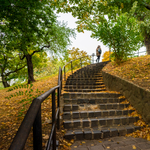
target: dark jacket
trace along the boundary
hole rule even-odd
[[[96,48],[96,56],[100,56],[102,54],[98,52],[98,49],[100,48]],[[100,49],[101,51],[101,48]]]

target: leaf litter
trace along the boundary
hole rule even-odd
[[[106,65],[103,69],[103,71],[104,71],[111,74],[112,75],[114,75],[129,81],[144,89],[148,91],[150,91],[150,55],[145,55],[147,56],[136,57],[138,58],[132,58],[126,61],[119,64],[119,65],[114,62],[111,62]],[[129,107],[124,109],[129,110],[135,110],[128,116],[134,116],[134,117],[138,116],[139,118],[139,120],[138,121],[134,123],[134,125],[142,127],[141,130],[138,130],[130,134],[125,135],[127,136],[131,136],[137,138],[137,137],[146,139],[150,141],[150,128],[143,120],[140,114],[138,114],[138,113],[133,106],[129,105]],[[121,103],[129,103],[126,99],[125,101]],[[133,144],[133,149],[137,149],[136,148]]]
[[[58,76],[53,76],[45,79],[41,79],[34,82],[32,88],[28,88],[28,92],[27,89],[26,85],[20,86],[20,88],[16,88],[12,87],[6,89],[0,90],[0,96],[1,100],[0,107],[0,147],[1,150],[5,150],[8,149],[17,131],[33,99],[47,91],[58,84]],[[42,145],[43,149],[45,148],[51,129],[52,125],[51,124],[52,120],[51,115],[52,117],[52,103],[51,96],[50,96],[41,104],[41,108],[42,128]],[[59,140],[59,149],[62,150],[70,150],[70,144],[71,146],[73,141],[68,142],[64,140],[63,141],[64,130],[62,125],[61,124],[60,130],[56,132],[57,136],[57,140]],[[31,131],[27,140],[24,150],[28,150],[33,149],[33,128],[31,128]],[[17,93],[22,93],[19,95],[17,97]],[[57,102],[57,94],[56,96],[56,104]],[[67,76],[69,75],[68,73]],[[24,98],[27,97],[26,99]]]

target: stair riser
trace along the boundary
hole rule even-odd
[[[71,77],[75,79],[76,78],[87,78],[92,79],[95,78],[93,79],[100,78],[101,80],[102,76],[103,75],[83,75],[85,76],[81,75],[77,75],[79,76],[73,76]]]
[[[82,85],[89,86],[95,86],[104,85],[104,83],[102,82],[97,83],[89,82],[88,83],[86,82],[82,83],[84,82],[72,82],[70,83],[66,83],[66,85],[75,85],[79,86],[77,85],[84,86]]]
[[[102,69],[100,69],[97,71],[96,71],[93,69],[89,70],[85,70],[79,71],[74,72],[72,75],[69,76],[81,75],[83,75],[90,74],[88,75],[98,74],[102,75]]]
[[[75,89],[71,89],[69,90],[65,89],[66,92],[97,92],[106,91],[106,89],[77,89],[79,90]]]
[[[63,118],[64,120],[77,119],[84,119],[91,118],[89,119],[94,118],[106,117],[117,116],[122,116],[122,115],[124,116],[132,113],[134,111],[132,110],[111,110],[111,111],[110,110],[106,111],[94,111],[96,112],[91,111],[87,112],[88,111],[82,112],[71,112],[73,113],[67,112],[63,114]]]
[[[138,127],[132,126],[129,126],[125,128],[114,128],[98,130],[86,130],[84,131],[80,130],[82,131],[78,130],[80,131],[69,132],[66,134],[65,134],[64,138],[70,140],[72,139],[77,140],[95,140],[108,138],[118,136],[123,136],[127,134],[131,133],[142,128]]]
[[[94,110],[95,112],[96,108],[98,111],[98,109],[102,110],[113,109],[118,109],[118,110],[126,108],[130,105],[128,104],[117,104],[113,103],[115,104],[104,104],[90,105],[87,106],[86,104],[84,105],[85,104],[81,105],[74,105],[76,104],[72,105],[64,105],[63,111],[65,112],[72,111],[84,111],[82,110],[87,111],[93,111]]]
[[[99,104],[114,103],[120,103],[124,101],[126,99],[119,99],[115,98],[117,99],[113,98],[115,99],[111,98],[113,99],[110,98],[106,99],[108,98],[102,99],[98,98],[100,99],[64,99],[64,103],[67,104]]]
[[[105,86],[106,85],[96,86],[89,86],[91,85],[87,86],[88,85],[83,86],[77,85],[78,86],[68,87],[67,86],[63,88],[65,88],[65,90],[72,90],[76,89],[74,90],[81,89],[95,89],[98,88],[96,89],[100,88],[104,88]]]
[[[92,98],[117,98],[123,95],[119,94],[111,93],[64,93],[63,96],[63,98],[69,98],[71,99],[74,98],[72,99],[83,98],[87,99]]]
[[[69,80],[67,79],[69,81],[103,81],[102,78],[89,78],[91,79],[87,78],[70,78]]]
[[[137,117],[118,117],[120,118],[110,119],[112,118],[94,119],[89,119],[91,120],[87,119],[83,120],[65,121],[64,124],[64,128],[67,129],[75,129],[79,128],[77,129],[84,128],[95,128],[115,126],[127,125],[132,124],[137,121],[138,121],[139,118]]]

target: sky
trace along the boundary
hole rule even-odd
[[[86,31],[85,29],[84,33],[80,33],[76,31],[75,30],[76,36],[76,38],[71,38],[72,43],[69,47],[69,49],[72,49],[72,47],[79,48],[81,50],[82,50],[86,51],[88,55],[92,55],[93,53],[96,54],[96,49],[98,45],[100,45],[102,50],[102,54],[100,60],[101,62],[102,58],[102,55],[106,52],[104,51],[109,51],[109,48],[107,46],[103,45],[103,43],[99,41],[96,40],[98,39],[94,39],[90,37],[91,33],[90,31]],[[68,25],[68,27],[72,28],[72,29],[77,27],[77,24],[75,22],[78,20],[75,18],[69,13],[63,14],[65,13],[60,13],[56,15],[58,15],[58,21],[63,21],[67,23]],[[146,48],[145,47],[141,47],[139,51],[141,52],[142,51],[146,51]],[[143,54],[145,53],[139,53],[142,55]]]
[[[88,55],[92,55],[94,53],[96,56],[96,49],[98,45],[100,45],[102,50],[102,55],[100,56],[102,56],[104,52],[105,54],[105,51],[109,51],[109,48],[104,45],[99,41],[96,40],[98,39],[94,39],[90,37],[91,33],[90,31],[86,31],[85,29],[84,33],[80,33],[76,31],[75,30],[76,36],[76,38],[71,38],[72,44],[68,47],[71,49],[73,48],[71,47],[80,48],[78,49],[86,51]],[[73,17],[70,13],[64,14],[62,13],[57,15],[60,17],[58,17],[58,21],[62,21],[67,22],[68,26],[68,27],[72,28],[72,29],[77,27],[77,24],[75,23],[77,20],[77,19]],[[101,57],[100,61],[101,61],[102,57]]]

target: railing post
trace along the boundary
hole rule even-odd
[[[66,77],[65,70],[65,66],[64,69],[64,78],[66,82]]]
[[[82,69],[82,62],[80,57],[80,61],[81,67]]]
[[[41,104],[40,107],[38,111],[37,115],[33,124],[33,149],[36,150],[42,150],[42,133],[41,118]]]
[[[72,61],[71,62],[71,71],[73,75],[73,72]]]
[[[94,65],[94,59],[95,53],[93,53],[92,56],[92,62]]]
[[[111,59],[111,48],[109,48],[109,62]]]
[[[62,72],[61,67],[59,67],[59,71],[58,80],[58,85],[60,86],[57,91],[57,108],[59,108],[60,104],[59,105],[60,101],[60,94],[62,82],[61,83],[62,79]],[[59,131],[60,125],[60,111],[58,113],[57,124],[57,128]]]
[[[55,91],[53,91],[52,94],[52,127],[55,122]],[[53,150],[56,150],[56,127],[54,127],[53,140]]]
[[[62,68],[61,70],[61,76],[60,80],[61,88],[60,93],[61,95],[62,85]]]
[[[57,108],[59,108],[60,95],[60,88],[59,86],[58,90],[57,94],[58,92],[57,97]],[[57,128],[59,131],[60,125],[60,111],[58,113],[57,124]]]

